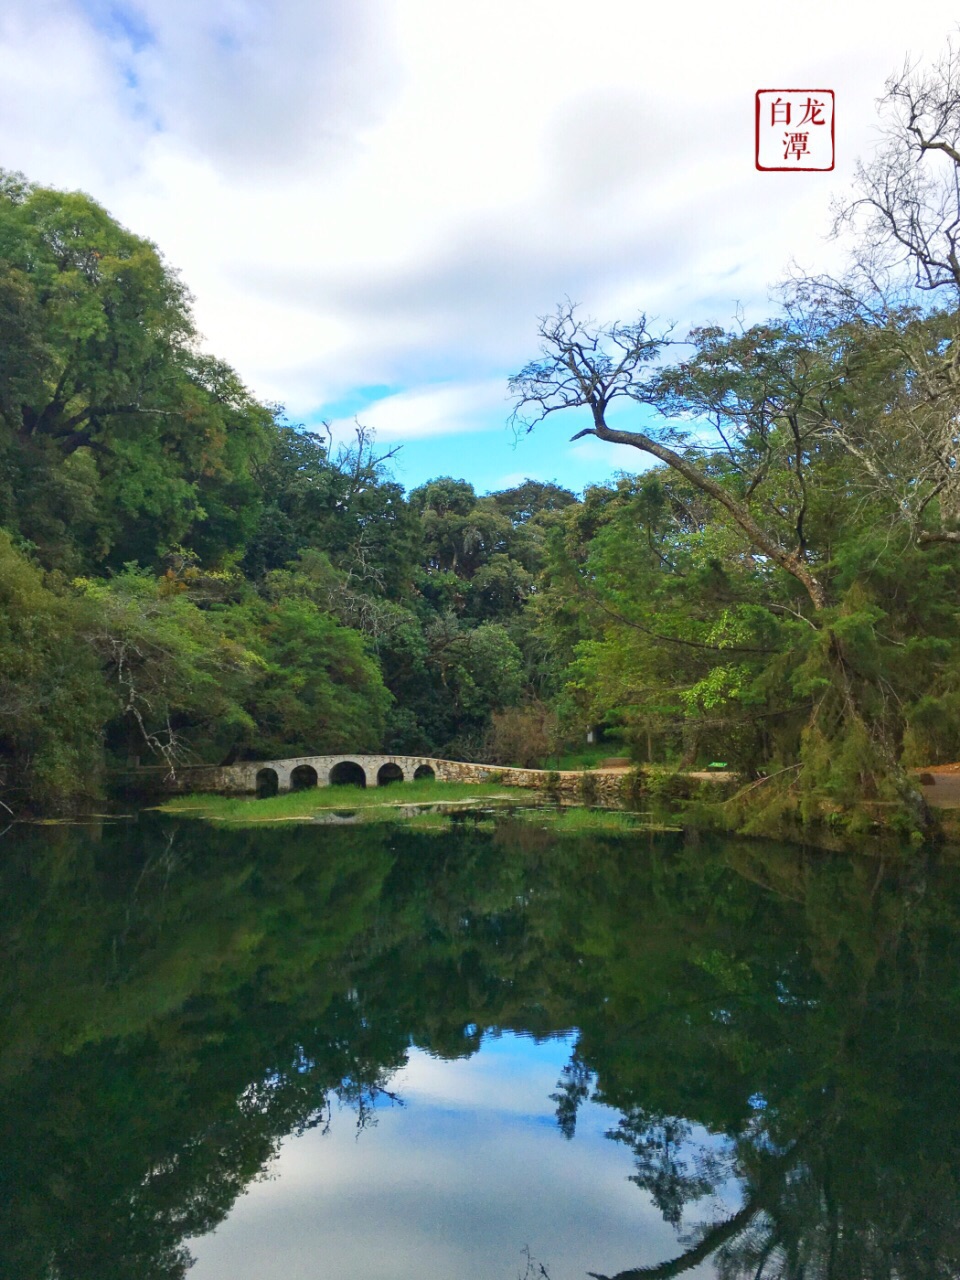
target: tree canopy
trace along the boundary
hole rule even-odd
[[[922,805],[905,767],[956,755],[955,553],[958,531],[960,277],[955,252],[960,213],[960,60],[953,48],[935,67],[906,70],[890,81],[881,110],[882,142],[874,159],[858,168],[857,189],[839,221],[851,231],[849,272],[842,278],[797,278],[783,285],[781,311],[763,324],[695,327],[685,338],[649,327],[647,318],[596,324],[567,302],[540,323],[541,352],[512,379],[515,424],[528,431],[560,412],[579,413],[589,423],[575,434],[632,447],[647,459],[649,481],[583,505],[604,511],[584,547],[579,512],[560,545],[546,605],[548,622],[571,660],[569,689],[584,713],[633,723],[649,747],[666,724],[683,725],[684,758],[692,761],[707,740],[723,758],[775,766],[782,781],[766,793],[807,821],[819,810],[871,798],[897,807],[907,825],[923,825]],[[611,425],[610,410],[632,401],[631,426]]]

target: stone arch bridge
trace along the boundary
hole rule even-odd
[[[547,775],[541,770],[511,769],[427,757],[379,754],[375,755],[353,753],[306,756],[277,760],[253,761],[221,766],[201,766],[178,769],[175,775],[164,780],[164,790],[179,792],[212,792],[224,794],[252,794],[265,795],[345,783],[363,786],[378,786],[427,778],[441,781],[479,783],[492,780],[515,786],[541,787]]]

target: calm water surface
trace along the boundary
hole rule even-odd
[[[26,1280],[172,1280],[190,1271],[191,1280],[491,1280],[693,1276],[743,1280],[927,1280],[960,1275],[960,874],[929,854],[882,860],[813,854],[762,843],[634,836],[564,836],[504,819],[494,828],[421,835],[404,828],[289,826],[241,832],[151,818],[94,828],[14,828],[0,840],[0,1114],[0,1276]]]

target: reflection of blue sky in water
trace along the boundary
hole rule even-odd
[[[377,1125],[357,1136],[350,1111],[335,1111],[329,1134],[313,1131],[285,1142],[267,1180],[253,1185],[217,1232],[190,1244],[197,1261],[190,1280],[448,1280],[514,1280],[523,1270],[523,1246],[547,1267],[552,1280],[581,1280],[589,1270],[609,1273],[666,1259],[682,1251],[675,1234],[639,1189],[627,1180],[633,1168],[630,1151],[603,1136],[619,1117],[612,1110],[590,1102],[581,1108],[575,1138],[568,1143],[557,1129],[551,1097],[571,1049],[569,1038],[540,1043],[515,1035],[485,1038],[479,1055],[450,1063],[413,1049],[408,1065],[388,1083],[406,1105],[378,1108]],[[684,1274],[712,1276],[713,1268],[706,1264]]]

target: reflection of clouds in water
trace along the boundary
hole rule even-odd
[[[191,1280],[317,1280],[326,1276],[366,1280],[422,1280],[426,1275],[472,1280],[513,1280],[523,1270],[521,1250],[526,1244],[555,1280],[580,1280],[588,1270],[608,1272],[652,1263],[679,1253],[676,1236],[628,1178],[633,1168],[629,1152],[603,1136],[615,1119],[610,1109],[589,1103],[582,1110],[575,1140],[566,1142],[554,1125],[551,1097],[570,1050],[569,1038],[537,1044],[527,1037],[485,1038],[482,1051],[470,1059],[448,1062],[414,1050],[407,1066],[388,1083],[405,1101],[405,1107],[378,1107],[378,1126],[357,1136],[350,1111],[335,1112],[329,1135],[315,1131],[285,1142],[268,1180],[251,1186],[218,1232],[190,1245],[198,1260]],[[714,1270],[707,1264],[687,1274],[710,1277]]]
[[[538,1044],[530,1037],[511,1035],[497,1037],[485,1034],[481,1053],[453,1063],[422,1052],[412,1052],[407,1068],[396,1078],[402,1097],[412,1105],[427,1105],[433,1108],[488,1110],[529,1118],[553,1118],[555,1105],[550,1099],[560,1072],[569,1057],[572,1040],[558,1037]],[[597,1108],[609,1117],[609,1111]]]

